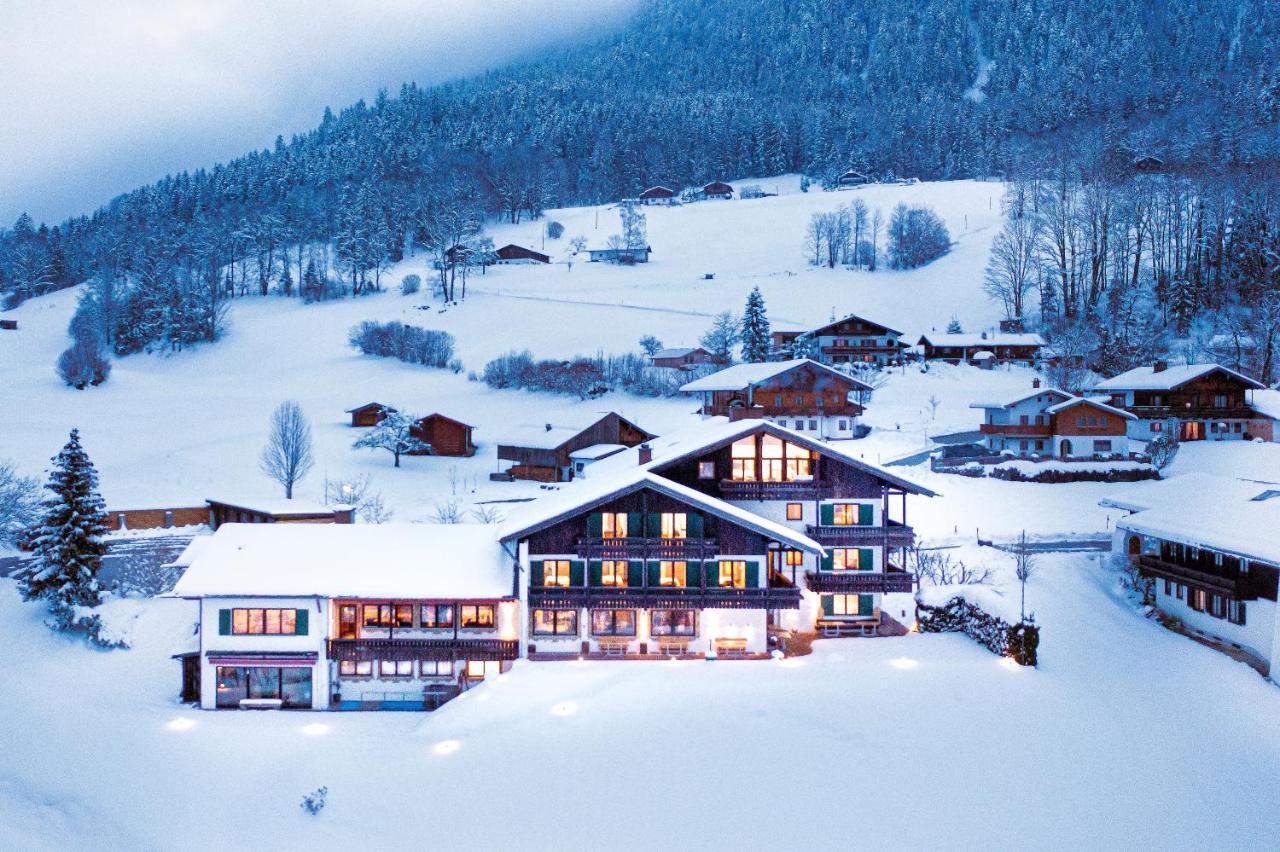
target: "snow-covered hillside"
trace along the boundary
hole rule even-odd
[[[119,358],[107,385],[78,393],[61,385],[53,370],[77,296],[73,290],[35,299],[10,314],[21,330],[0,333],[0,458],[11,457],[29,474],[39,474],[75,425],[100,471],[106,502],[117,508],[188,503],[219,495],[241,498],[276,493],[256,464],[270,412],[283,398],[299,400],[314,424],[318,462],[298,496],[321,498],[324,480],[368,472],[401,521],[428,518],[441,500],[507,499],[538,492],[528,484],[489,485],[496,443],[519,426],[555,420],[559,410],[617,411],[658,433],[695,421],[692,400],[656,400],[614,395],[595,401],[490,389],[465,377],[492,357],[517,347],[545,357],[636,351],[639,337],[653,333],[670,346],[694,344],[717,311],[740,311],[751,286],[761,286],[775,328],[817,325],[836,313],[858,312],[898,328],[911,340],[957,316],[968,330],[990,326],[998,311],[980,292],[981,273],[998,224],[1001,184],[972,181],[864,188],[856,191],[799,193],[796,176],[758,181],[778,197],[646,209],[653,262],[634,268],[586,263],[496,267],[471,278],[465,303],[442,312],[429,296],[403,297],[393,290],[365,298],[309,306],[283,298],[237,300],[225,340],[176,355]],[[887,215],[898,201],[931,205],[945,218],[956,243],[952,252],[929,266],[908,272],[815,269],[806,263],[802,235],[811,214],[851,202],[856,196]],[[343,411],[373,399],[419,414],[440,411],[475,425],[479,452],[471,459],[414,458],[395,471],[388,455],[350,449],[354,436]],[[868,421],[897,433],[859,447],[872,462],[923,448],[925,430],[972,428],[967,389],[953,377],[918,387],[899,375],[872,406]],[[396,319],[453,333],[465,371],[460,375],[359,355],[346,343],[348,328],[364,319]],[[567,230],[548,250],[558,262],[568,257],[568,241],[579,234],[597,246],[618,230],[618,210],[608,206],[549,211]],[[540,246],[545,221],[490,226],[494,242]],[[411,271],[427,277],[426,258],[418,255],[385,275],[392,284]],[[934,421],[924,405],[935,387],[946,399]],[[1021,383],[1025,378],[986,376],[983,381]]]

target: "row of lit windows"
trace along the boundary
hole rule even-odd
[[[696,571],[690,573],[687,561],[665,561],[658,561],[658,586],[684,587],[698,585]],[[717,572],[715,585],[719,587],[746,588],[746,560],[722,560],[716,563]],[[549,587],[569,587],[572,583],[572,566],[570,560],[542,560],[542,585]],[[601,564],[601,586],[628,586],[630,567],[626,560],[603,560]],[[789,551],[788,554],[795,553],[797,557],[803,558],[799,551]]]
[[[686,539],[688,535],[688,513],[663,512],[659,514],[659,536],[664,539]],[[601,537],[607,539],[628,539],[630,532],[627,512],[604,512],[601,516]]]
[[[1238,625],[1246,625],[1246,602],[1234,600],[1227,597],[1200,589],[1196,589],[1165,579],[1163,583],[1164,596],[1185,600],[1188,606],[1195,611],[1204,612],[1215,618],[1224,619]]]
[[[294,635],[298,633],[297,610],[292,608],[237,608],[232,610],[232,634]]]
[[[575,610],[534,609],[531,614],[531,632],[534,637],[575,637],[579,635],[579,612]],[[697,613],[693,610],[652,610],[650,616],[650,634],[655,637],[668,636],[695,636],[697,631]],[[592,610],[590,614],[591,634],[595,636],[636,636],[636,610]]]
[[[415,660],[379,660],[375,661],[340,661],[339,666],[339,675],[343,677],[370,678],[376,676],[380,678],[411,678],[415,676]],[[423,660],[416,663],[416,671],[421,678],[444,678],[453,676],[453,662],[449,660]],[[486,675],[499,673],[501,664],[497,661],[468,660],[466,664],[466,676],[470,679],[483,679]]]
[[[492,604],[434,604],[384,603],[380,604],[344,604],[339,607],[339,620],[340,636],[354,635],[357,626],[368,628],[402,628],[445,629],[454,627],[456,613],[458,626],[465,629],[493,629],[496,625],[496,607]],[[418,615],[418,623],[414,621],[415,609]]]

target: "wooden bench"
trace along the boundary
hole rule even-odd
[[[257,699],[246,698],[240,700],[238,704],[240,709],[256,710],[279,709],[282,705],[282,699],[261,698]]]
[[[676,638],[671,637],[657,639],[657,645],[659,654],[669,656],[683,655],[688,653],[689,638],[685,637]]]
[[[746,638],[718,638],[714,640],[714,646],[717,657],[733,658],[737,657],[741,657],[746,654],[747,642]]]
[[[601,653],[607,656],[625,656],[631,640],[627,638],[599,638],[597,642]]]
[[[861,620],[839,621],[819,621],[817,625],[824,638],[836,638],[854,635],[866,637],[873,637],[879,634],[879,619],[863,619]]]

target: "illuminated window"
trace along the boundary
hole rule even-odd
[[[569,587],[571,573],[569,560],[543,560],[543,586],[554,586]]]
[[[476,660],[468,660],[467,664],[466,673],[467,678],[471,680],[482,680],[487,677],[499,675],[501,671],[501,665],[499,661]]]
[[[232,611],[232,634],[269,635],[293,635],[297,633],[297,609],[281,609],[237,608]]]
[[[832,598],[832,614],[842,616],[873,615],[872,597],[868,595],[848,594],[834,594]]]
[[[372,661],[351,661],[341,661],[339,665],[339,673],[341,676],[354,677],[371,677],[373,672],[373,665]]]
[[[803,519],[803,505],[799,503],[788,503],[786,507],[786,519],[790,521],[798,521]]]
[[[628,537],[628,515],[624,512],[607,512],[602,514],[602,536],[607,539],[624,538]]]
[[[832,548],[832,565],[834,570],[850,570],[855,571],[864,569],[861,563],[859,550],[855,548]],[[864,568],[870,569],[869,565]]]
[[[765,482],[783,482],[784,462],[784,442],[778,437],[771,435],[764,435],[761,444],[761,480]]]
[[[464,605],[460,607],[460,618],[459,623],[460,627],[480,629],[485,628],[492,628],[496,625],[495,608],[492,604],[481,604],[479,605]]]
[[[626,586],[628,581],[628,562],[621,560],[606,560],[601,563],[601,584],[605,586]]]
[[[691,637],[696,635],[696,610],[653,610],[651,616],[651,634],[656,637],[665,636],[687,636]]]
[[[388,678],[393,677],[411,677],[413,674],[413,660],[379,660],[379,673],[380,677]]]
[[[422,660],[420,664],[421,675],[426,678],[443,677],[451,677],[453,674],[453,664],[451,660]]]
[[[786,468],[786,477],[788,481],[811,477],[812,473],[812,454],[808,449],[788,442],[785,446]],[[811,430],[816,430],[816,420],[810,423]]]
[[[386,628],[392,627],[407,628],[413,626],[413,606],[409,604],[391,604],[367,604],[363,606],[363,626]]]
[[[688,526],[686,513],[661,513],[660,518],[661,539],[686,539]]]
[[[687,563],[683,561],[659,561],[659,585],[665,586],[686,587],[687,583]]]
[[[718,563],[718,586],[723,587],[746,588],[746,562],[735,560],[723,560]]]
[[[357,619],[357,606],[352,604],[344,604],[339,609],[339,617],[338,638],[343,639],[352,639],[357,638],[358,634]]]
[[[734,481],[756,481],[756,449],[754,437],[749,436],[734,442],[731,447],[731,459],[732,465],[731,476]]]
[[[428,629],[449,628],[453,626],[454,618],[454,610],[452,605],[440,604],[428,604],[422,606],[420,612],[421,626]]]
[[[833,525],[840,526],[857,525],[858,521],[858,504],[847,503],[833,504]]]
[[[636,623],[635,610],[591,610],[591,630],[593,635],[600,636],[634,636],[636,632]]]
[[[578,632],[578,610],[533,609],[532,614],[532,633],[536,636],[576,636]]]

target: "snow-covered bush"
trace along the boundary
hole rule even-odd
[[[326,804],[328,791],[327,786],[323,786],[303,796],[301,804],[302,809],[312,816],[316,816],[322,811]]]
[[[421,279],[419,275],[411,273],[402,277],[400,291],[402,295],[407,296],[415,294],[419,292],[421,285]]]
[[[441,368],[445,368],[453,357],[454,349],[454,337],[447,332],[412,326],[396,321],[381,323],[373,321],[365,321],[350,329],[349,338],[351,345],[366,354],[393,357],[406,362]]]
[[[58,374],[67,385],[81,390],[90,385],[97,386],[106,381],[110,374],[111,364],[106,355],[105,348],[98,331],[80,325],[77,330],[73,344],[60,355],[56,364]]]
[[[1150,459],[1152,466],[1158,471],[1162,471],[1170,465],[1178,453],[1180,446],[1176,438],[1166,434],[1160,434],[1151,439],[1145,446],[1145,453]]]
[[[1088,481],[1101,482],[1132,482],[1161,478],[1159,473],[1151,464],[1125,461],[1099,462],[1047,462],[1043,463],[1021,460],[1000,463],[989,470],[989,477],[1007,481],[1046,483],[1062,483]]]
[[[492,388],[519,388],[534,391],[574,394],[584,399],[597,397],[612,390],[628,392],[638,396],[661,397],[677,396],[683,384],[715,371],[716,367],[708,365],[689,371],[677,371],[652,367],[648,358],[637,353],[608,356],[577,356],[567,361],[536,360],[528,350],[510,352],[487,363],[480,378]]]
[[[1007,657],[1024,666],[1036,666],[1039,640],[1039,629],[1032,618],[1022,622],[1012,623],[989,613],[982,607],[967,599],[967,595],[956,594],[940,604],[930,604],[918,599],[917,606],[919,629],[924,633],[962,632],[996,654]]]
[[[547,237],[554,240],[562,237],[564,233],[564,226],[559,222],[551,219],[546,226],[546,231]]]
[[[40,504],[40,484],[35,478],[22,476],[12,461],[0,460],[0,545],[9,545],[16,544],[19,535],[38,520]]]

